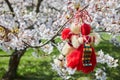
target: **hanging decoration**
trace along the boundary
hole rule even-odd
[[[93,43],[95,38],[91,36],[89,36],[91,29],[90,25],[85,23],[83,23],[80,28],[81,32],[81,35],[79,39],[78,39],[81,43],[78,48],[77,48],[66,56],[67,63],[67,67],[69,67],[73,69],[75,68],[79,71],[81,71],[85,73],[89,73],[93,71],[96,65],[96,57],[94,49],[92,46],[92,42]]]
[[[90,16],[87,11],[88,10],[83,10],[82,12],[80,7],[78,7],[77,6],[76,11],[71,21],[70,22],[70,27],[66,28],[65,27],[61,33],[62,40],[66,40],[67,43],[66,43],[57,59],[54,60],[54,62],[57,66],[62,67],[70,68],[74,70],[77,69],[75,70],[81,71],[85,73],[89,73],[93,71],[96,65],[96,57],[94,49],[92,45],[95,41],[95,36],[91,36],[89,35],[91,31],[91,26],[85,22],[91,22],[92,20]]]

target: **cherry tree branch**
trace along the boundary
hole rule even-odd
[[[44,0],[38,0],[36,8],[36,13],[37,13],[41,12],[39,10],[39,6],[40,8],[41,2]],[[26,29],[35,29],[33,27],[35,23],[33,23],[33,24],[27,27]]]
[[[5,0],[5,1],[7,4],[9,8],[12,13],[13,17],[15,17],[14,11],[12,7],[10,2],[8,1],[10,0]]]
[[[32,48],[39,48],[44,46],[50,42],[54,40],[54,38],[58,36],[60,32],[64,29],[64,27],[70,20],[74,18],[74,15],[73,15],[61,26],[60,27],[54,36],[50,39],[41,45],[39,46],[32,46],[27,43],[23,41],[25,44]],[[84,11],[89,5],[87,5],[82,9],[81,8],[80,12]],[[58,27],[59,27],[59,26],[58,25]]]
[[[60,10],[56,9],[58,8],[53,7],[48,4],[48,6],[50,9],[54,9],[56,11],[60,12]]]
[[[43,0],[38,0],[37,6],[36,9],[36,13],[40,12],[39,11],[39,8],[41,3]]]
[[[39,46],[32,46],[27,43],[23,41],[25,44],[27,49],[29,47],[34,48],[39,48],[44,46],[50,42],[54,40],[54,38],[58,36],[61,31],[63,30],[65,25],[73,18],[74,18],[74,15],[72,15],[70,19],[69,17],[69,20],[65,22],[62,26],[58,26],[60,27],[56,33],[52,38],[41,45]],[[0,57],[9,57],[14,55],[0,55]],[[88,6],[88,5],[84,7],[80,12],[81,12],[87,8]]]

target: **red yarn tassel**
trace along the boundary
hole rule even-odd
[[[80,52],[78,50],[74,50],[74,51],[69,54],[68,53],[66,60],[67,58],[67,66],[73,69],[76,68],[77,68],[78,64],[79,64],[80,56]]]
[[[96,65],[96,56],[93,48],[92,48],[91,61],[89,62],[93,65],[91,66],[83,66],[82,62],[82,58],[80,58],[80,62],[79,67],[80,67],[82,72],[87,73],[85,74],[92,72],[94,69]],[[82,53],[81,56],[83,55]],[[82,64],[82,65],[81,66],[81,64]]]
[[[92,63],[92,66],[83,66],[82,58],[83,54],[83,45],[80,46],[80,47],[69,54],[67,56],[67,66],[73,69],[76,68],[78,72],[79,71],[81,70],[82,72],[87,74],[88,73],[92,72],[94,69],[96,65],[96,57],[93,47],[92,49],[91,62],[89,63]]]

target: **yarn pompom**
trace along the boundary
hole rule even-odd
[[[61,34],[63,40],[65,40],[69,38],[69,36],[70,32],[71,32],[69,28],[64,28]]]
[[[87,24],[85,23],[81,25],[81,33],[82,35],[86,35],[90,34],[91,28],[89,24]]]
[[[78,24],[72,23],[70,29],[72,33],[76,34],[80,34],[80,26]]]

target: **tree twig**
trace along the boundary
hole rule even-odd
[[[9,8],[12,13],[13,17],[15,17],[14,11],[12,7],[10,2],[8,1],[10,0],[5,0],[5,1],[7,4]]]
[[[40,12],[39,11],[39,8],[41,3],[43,0],[38,0],[37,6],[36,9],[36,13]]]
[[[32,46],[25,42],[23,42],[27,45],[29,45],[29,47],[34,48],[39,48],[44,46],[54,39],[55,37],[59,35],[59,33],[63,30],[65,25],[73,18],[74,18],[74,15],[72,15],[71,18],[70,18],[61,26],[60,27],[54,36],[50,39],[41,45],[39,46]],[[89,5],[87,5],[82,9],[79,11],[81,12],[86,9]]]
[[[57,10],[56,11],[60,12],[61,11],[56,8],[49,5],[47,6],[51,9]]]

